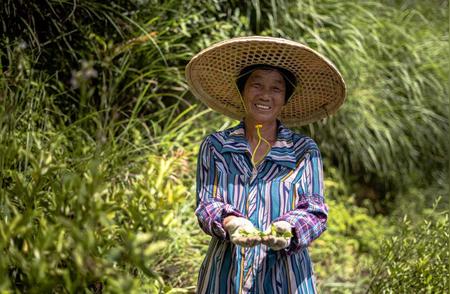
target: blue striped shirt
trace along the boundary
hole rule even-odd
[[[278,122],[277,139],[267,156],[255,169],[252,165],[250,147],[245,137],[245,124],[241,122],[238,126],[208,135],[201,144],[198,157],[197,174],[197,207],[195,211],[200,226],[204,232],[212,236],[206,256],[199,271],[197,293],[316,293],[314,270],[307,247],[326,230],[328,208],[324,201],[323,188],[323,170],[320,152],[315,142],[309,137],[295,133]],[[293,228],[293,235],[290,246],[279,251],[275,251],[262,244],[251,248],[245,248],[232,244],[223,226],[223,218],[232,215],[248,218],[257,229],[264,231],[269,228],[272,222],[283,220],[289,222]]]

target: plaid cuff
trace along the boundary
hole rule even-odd
[[[312,195],[310,196],[302,196],[301,200],[295,209],[274,220],[273,222],[280,221],[285,221],[291,224],[293,228],[293,235],[290,246],[284,249],[287,254],[290,255],[301,250],[303,248],[309,246],[311,242],[317,238],[326,230],[328,211],[328,206],[324,203],[322,195]]]
[[[243,217],[243,214],[229,204],[224,203],[219,201],[215,201],[208,203],[200,203],[198,207],[195,212],[200,226],[205,233],[223,240],[228,239],[229,241],[229,237],[223,226],[223,221],[225,217],[232,215],[240,217]]]

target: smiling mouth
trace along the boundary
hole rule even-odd
[[[254,104],[257,109],[265,111],[270,110],[271,110],[271,107],[266,105],[258,104]]]

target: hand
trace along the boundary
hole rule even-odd
[[[229,232],[231,242],[237,245],[244,247],[253,247],[261,242],[261,237],[259,236],[259,232],[248,219],[240,217],[232,217],[234,218],[224,220],[224,228]]]
[[[270,228],[265,232],[265,236],[263,237],[261,242],[272,249],[277,251],[285,248],[289,246],[290,244],[292,233],[292,226],[288,222],[284,221],[279,221],[272,224],[274,231]]]

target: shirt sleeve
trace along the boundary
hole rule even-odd
[[[285,221],[291,224],[293,228],[293,235],[290,246],[284,249],[289,255],[299,251],[303,248],[309,246],[311,242],[320,236],[327,229],[328,207],[325,203],[323,192],[323,166],[320,152],[317,148],[309,151],[305,157],[305,162],[303,174],[300,185],[296,187],[299,199],[295,209],[288,212],[274,221]]]
[[[207,137],[201,144],[197,164],[196,187],[196,207],[195,214],[197,217],[201,229],[207,234],[220,239],[229,239],[229,237],[223,226],[223,220],[226,216],[233,215],[240,217],[244,216],[235,208],[231,205],[224,202],[222,195],[219,195],[217,186],[218,176],[215,166],[215,162],[212,145],[210,142],[210,137]]]

